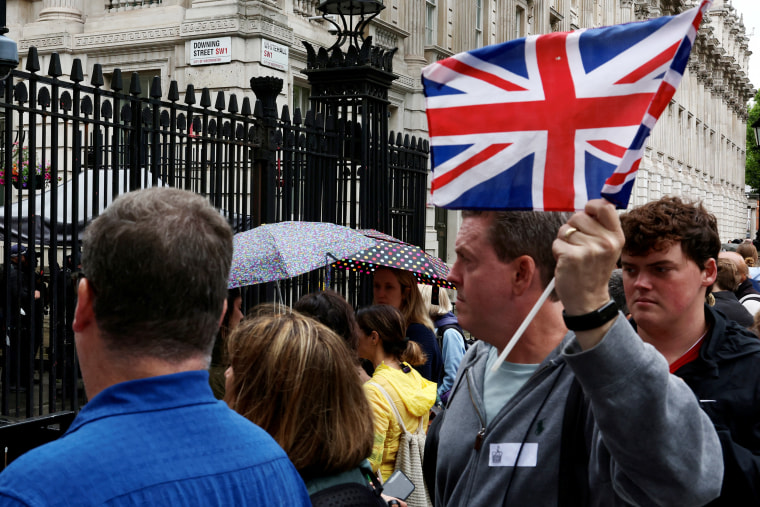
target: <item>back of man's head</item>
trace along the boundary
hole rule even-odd
[[[717,265],[717,274],[715,284],[716,290],[721,291],[735,291],[741,280],[735,263],[729,259],[725,258],[719,258]]]
[[[623,252],[632,256],[643,256],[652,251],[665,250],[675,243],[680,242],[683,252],[701,268],[704,268],[709,259],[717,259],[721,247],[716,218],[704,208],[701,203],[687,203],[676,197],[664,197],[658,200],[647,203],[621,215],[621,224],[625,237]]]
[[[176,362],[200,355],[209,355],[215,338],[225,299],[232,254],[232,231],[227,223],[205,198],[187,191],[167,188],[153,188],[132,192],[121,196],[87,227],[83,240],[82,269],[95,294],[93,306],[96,322],[103,338],[110,350],[129,355],[154,357],[170,362]]]
[[[526,254],[533,259],[540,274],[542,288],[546,287],[553,277],[556,266],[556,260],[552,251],[552,243],[556,238],[559,228],[570,218],[571,214],[563,212],[509,211],[484,212],[468,210],[464,210],[462,214],[464,218],[489,213],[494,217],[489,232],[489,242],[493,247],[500,261],[507,262]]]
[[[746,263],[744,258],[736,252],[731,252],[727,251],[725,252],[719,252],[719,259],[727,259],[733,262],[737,269],[738,273],[740,276],[740,281],[744,281],[748,277],[749,273],[749,269]]]

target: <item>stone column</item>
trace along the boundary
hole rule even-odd
[[[405,15],[406,28],[409,33],[406,43],[405,60],[409,67],[409,75],[419,75],[418,69],[426,64],[424,53],[425,42],[426,8],[425,0],[406,0],[406,17]]]
[[[38,21],[71,21],[83,23],[83,15],[81,7],[82,0],[42,0],[43,7],[40,13]]]

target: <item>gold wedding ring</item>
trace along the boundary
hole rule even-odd
[[[564,236],[565,241],[569,241],[570,236],[577,231],[578,231],[578,229],[574,227],[570,227],[565,231]]]

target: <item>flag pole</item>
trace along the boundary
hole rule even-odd
[[[506,359],[506,358],[521,337],[528,326],[532,321],[539,310],[554,289],[555,285],[555,278],[553,277],[524,320],[507,345],[498,357],[491,370],[494,372],[498,370],[500,366]]]

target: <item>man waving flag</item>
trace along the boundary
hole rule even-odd
[[[530,209],[552,211],[582,210],[587,201],[602,196],[622,208],[626,208],[646,141],[652,129],[680,83],[699,24],[712,0],[703,0],[699,6],[678,15],[608,27],[527,37],[462,53],[423,68],[433,167],[432,204],[453,209]]]

